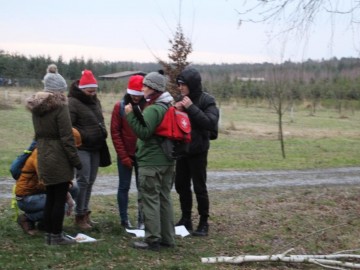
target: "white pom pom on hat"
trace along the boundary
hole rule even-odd
[[[50,64],[47,70],[47,74],[45,75],[43,80],[44,84],[44,90],[47,91],[55,92],[56,91],[65,91],[67,87],[67,84],[64,78],[58,73],[57,68],[55,64]]]

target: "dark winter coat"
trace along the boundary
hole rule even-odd
[[[188,86],[190,92],[188,96],[191,100],[193,104],[186,109],[190,119],[192,131],[191,132],[191,141],[189,154],[192,155],[208,151],[210,146],[209,137],[209,131],[214,130],[218,123],[219,117],[219,111],[216,105],[215,98],[202,90],[201,76],[197,70],[193,68],[187,68],[182,71],[178,77],[181,80]]]
[[[26,106],[32,113],[32,117],[35,133],[35,140],[37,140],[38,158],[38,170],[40,179],[47,185],[52,185],[71,181],[74,177],[74,167],[81,168],[81,163],[75,146],[68,106],[68,99],[62,93],[38,92],[27,100]]]
[[[116,103],[114,106],[112,113],[110,130],[113,143],[116,152],[120,160],[123,160],[135,156],[136,144],[137,138],[131,127],[129,125],[126,119],[126,115],[124,109],[125,106],[129,103],[131,103],[131,98],[129,94],[126,94],[123,100]],[[145,103],[145,99],[142,99],[139,105],[142,110]]]
[[[107,133],[102,112],[101,104],[99,100],[96,96],[88,96],[83,93],[83,91],[78,88],[78,82],[80,81],[75,81],[71,86],[68,94],[69,100],[69,107],[72,126],[78,130],[81,136],[82,144],[79,148],[79,150],[90,151],[96,151],[100,150],[103,145],[103,143],[107,136]]]

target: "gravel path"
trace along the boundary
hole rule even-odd
[[[208,171],[208,190],[240,189],[253,188],[257,187],[262,188],[285,186],[302,186],[348,184],[360,184],[360,167],[352,167],[348,168],[336,168],[324,169],[280,171]],[[117,194],[118,176],[99,176],[95,183],[93,190],[93,195],[106,195]],[[0,198],[11,198],[11,190],[15,180],[9,179],[0,179]],[[135,192],[136,190],[134,178],[133,181],[130,192]]]

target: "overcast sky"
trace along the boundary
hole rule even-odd
[[[236,11],[242,8],[237,0],[182,0],[180,5],[178,0],[103,0],[99,1],[69,0],[56,1],[42,0],[0,0],[0,26],[1,32],[0,49],[10,53],[16,53],[28,56],[49,56],[55,60],[60,56],[65,60],[82,57],[86,60],[90,58],[96,61],[122,61],[155,62],[155,55],[165,60],[170,46],[168,40],[172,38],[179,20],[185,34],[193,44],[193,52],[188,59],[194,63],[228,63],[281,62],[286,60],[299,61],[310,59],[319,60],[334,57],[359,57],[359,52],[354,44],[358,44],[359,40],[349,28],[346,21],[337,20],[335,30],[327,19],[320,20],[312,31],[299,37],[284,42],[281,36],[269,41],[273,36],[272,27],[260,24],[244,23],[238,28],[239,15]]]

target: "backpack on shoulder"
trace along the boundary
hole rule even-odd
[[[21,174],[22,173],[22,169],[24,166],[26,161],[36,147],[36,142],[37,141],[33,140],[29,147],[23,151],[23,153],[15,158],[11,164],[10,167],[10,172],[14,180],[18,180]],[[27,173],[25,172],[23,172],[23,173]]]
[[[169,160],[176,160],[182,157],[188,153],[191,140],[191,125],[190,120],[187,113],[179,110],[172,106],[168,107],[166,104],[158,103],[162,106],[166,106],[167,110],[162,121],[156,129],[155,134],[162,137],[160,143],[162,149]]]

